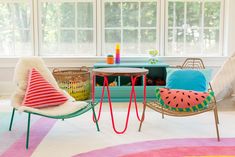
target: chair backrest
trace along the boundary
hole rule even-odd
[[[203,63],[202,59],[198,58],[187,58],[184,63],[183,62],[182,68],[189,69],[205,69],[204,63]]]
[[[20,58],[16,65],[14,75],[14,79],[13,79],[17,86],[15,91],[12,96],[12,106],[16,107],[20,105],[22,103],[27,86],[28,82],[28,76],[29,70],[33,69],[31,68],[36,68],[45,79],[49,82],[57,89],[59,89],[59,87],[55,79],[49,70],[46,66],[43,60],[39,57],[22,57],[24,58]]]
[[[180,67],[183,69],[205,69],[205,66],[202,59],[200,58],[187,58],[184,62],[182,66]],[[211,84],[210,82],[209,84],[209,89],[207,90],[213,91]]]

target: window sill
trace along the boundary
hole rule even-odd
[[[52,56],[54,57],[42,57],[45,61],[48,67],[78,67],[82,66],[93,67],[93,63],[94,64],[98,62],[105,62],[106,57],[104,56],[90,57],[58,57]],[[221,66],[228,57],[222,56],[219,56],[215,57],[197,57],[200,58],[204,61],[206,66],[213,67],[217,67]],[[161,56],[157,58],[160,60],[158,61],[164,62],[171,65],[181,65],[184,60],[190,57],[167,56]],[[0,60],[0,68],[14,68],[19,58],[20,57],[1,57]],[[139,57],[123,57],[122,56],[121,61],[126,62],[145,62],[147,61],[149,57],[137,56]]]

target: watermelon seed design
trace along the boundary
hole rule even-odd
[[[172,89],[172,90],[166,88],[156,89],[157,99],[162,106],[163,104],[163,107],[168,108],[175,111],[182,111],[184,112],[197,111],[206,107],[208,103],[212,100],[214,93],[212,92],[207,92],[209,93],[204,92],[200,92],[183,90],[176,90]]]

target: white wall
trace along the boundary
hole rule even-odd
[[[225,13],[226,17],[225,22],[225,38],[224,40],[226,46],[227,44],[227,47],[225,47],[225,52],[227,52],[230,56],[234,51],[235,53],[235,0],[227,0],[225,6]]]
[[[224,42],[224,48],[225,54],[226,52],[229,57],[234,51],[235,53],[235,0],[225,0],[225,18],[224,31],[225,35]],[[16,65],[17,59],[15,58],[0,58],[0,95],[7,95],[11,94],[14,88],[14,85],[12,81],[14,69],[15,63]],[[93,64],[97,62],[104,61],[105,59],[101,57],[96,57],[98,58],[45,58],[45,61],[48,66],[53,69],[55,67],[77,67],[84,66],[92,67]],[[223,63],[225,61],[226,57],[214,57],[210,58],[202,58],[205,62],[206,66],[210,67],[214,69],[218,69]],[[183,57],[161,57],[160,60],[167,63],[171,65],[180,65],[186,59]],[[123,60],[125,61],[126,60],[135,62],[139,60],[143,60],[147,61],[147,58],[127,58]]]

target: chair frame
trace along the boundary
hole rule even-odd
[[[96,116],[95,109],[94,110],[95,105],[99,104],[97,103],[88,102],[88,105],[86,107],[79,110],[70,114],[64,115],[54,116],[50,116],[36,113],[27,111],[23,111],[28,114],[28,121],[27,128],[26,145],[26,149],[30,148],[29,147],[30,128],[31,116],[31,114],[40,116],[48,118],[57,119],[61,119],[63,120],[71,118],[76,117],[83,114],[84,113],[85,113],[91,109],[92,109],[97,130],[98,131],[100,131],[97,118]],[[12,111],[11,118],[9,127],[9,131],[13,130],[12,129],[13,122],[14,118],[15,112],[17,109],[15,108],[14,107]]]
[[[179,117],[191,116],[196,115],[210,111],[213,111],[214,113],[215,125],[217,137],[217,140],[220,141],[219,128],[218,129],[219,120],[217,106],[215,97],[214,95],[212,100],[206,109],[195,111],[185,112],[173,111],[169,109],[165,108],[159,103],[156,101],[147,102],[146,105],[148,107],[153,110],[161,113],[162,114],[162,118],[164,118],[164,115]],[[174,68],[189,69],[205,69],[204,63],[203,63],[202,59],[198,58],[187,58],[182,65],[183,66],[177,66]],[[208,92],[213,91],[211,84],[209,82],[209,87]],[[139,127],[139,131],[141,131],[143,121],[141,121]],[[143,110],[143,114],[145,111],[146,110]]]

